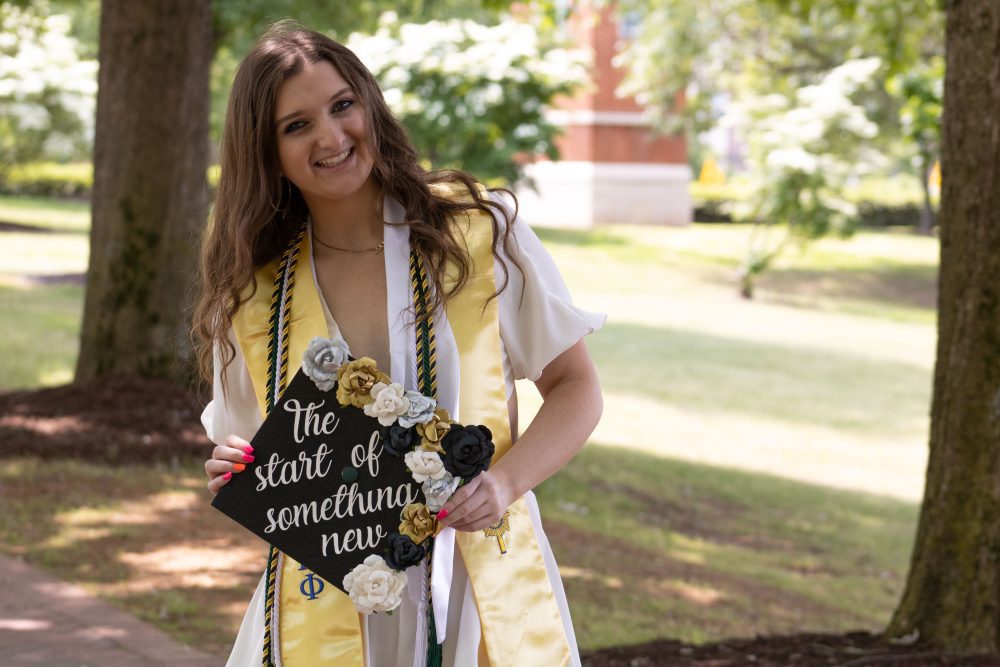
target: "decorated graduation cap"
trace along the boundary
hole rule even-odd
[[[213,506],[348,594],[360,613],[390,611],[399,605],[406,581],[403,570],[420,563],[437,528],[436,515],[457,488],[488,468],[494,449],[491,432],[484,426],[460,426],[431,398],[391,382],[371,358],[352,359],[343,340],[314,338],[306,351],[301,366],[253,438],[255,461],[242,474],[233,476],[214,498]]]

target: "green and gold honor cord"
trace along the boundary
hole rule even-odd
[[[271,311],[269,323],[266,412],[270,414],[286,384],[289,341],[291,294],[294,285],[295,269],[307,226],[304,222],[284,252],[275,275],[271,304]],[[266,571],[265,626],[262,654],[263,667],[274,667],[272,647],[272,621],[280,552],[275,546],[270,545]]]
[[[433,324],[433,315],[428,309],[429,287],[423,261],[415,249],[410,250],[410,273],[415,315],[416,319],[415,328],[418,391],[425,396],[437,400],[436,347]],[[441,645],[437,643],[435,619],[432,601],[432,568],[434,537],[430,536],[427,541],[427,552],[425,558],[427,573],[427,602],[428,630],[426,667],[441,667],[443,660]]]

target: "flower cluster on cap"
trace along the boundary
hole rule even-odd
[[[393,456],[402,457],[415,482],[420,484],[426,502],[407,505],[402,512],[398,532],[388,536],[384,556],[371,555],[345,576],[344,585],[359,611],[366,614],[394,609],[400,602],[405,579],[399,579],[406,568],[419,564],[428,553],[424,542],[437,531],[437,514],[459,486],[470,481],[488,468],[495,449],[490,430],[484,426],[462,426],[453,421],[445,409],[438,407],[435,399],[404,388],[378,369],[374,360],[367,357],[352,360],[344,340],[312,338],[303,358],[302,369],[321,391],[330,391],[335,387],[339,405],[361,408],[365,414],[378,420],[383,450]]]

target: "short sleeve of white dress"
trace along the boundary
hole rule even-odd
[[[261,416],[251,378],[240,347],[231,328],[228,334],[229,341],[235,349],[235,356],[224,371],[218,343],[214,350],[213,397],[202,413],[201,420],[209,439],[216,444],[224,444],[226,438],[230,433],[250,441],[264,420]],[[226,380],[226,392],[223,391],[223,373]]]
[[[550,362],[585,336],[600,329],[606,320],[606,314],[588,312],[575,306],[563,279],[551,257],[533,230],[519,216],[514,219],[507,251],[500,250],[508,268],[508,285],[498,298],[500,332],[508,362],[507,369],[511,376],[506,378],[509,387],[515,379],[537,380]],[[511,212],[511,202],[493,192],[490,197]],[[503,284],[504,276],[500,263],[495,263],[495,278],[498,286]],[[516,267],[510,259],[515,259],[521,270]],[[502,227],[504,222],[501,216],[497,216]]]

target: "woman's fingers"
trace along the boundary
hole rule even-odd
[[[213,449],[212,460],[219,460],[245,464],[252,463],[255,459],[253,453],[253,447],[247,443],[246,445],[236,447],[230,446],[227,439],[227,445],[218,445]]]
[[[457,529],[459,525],[467,521],[470,516],[477,516],[483,512],[483,507],[487,500],[485,494],[473,493],[469,497],[459,504],[446,514],[446,518],[443,522],[443,526],[450,526]],[[485,511],[489,511],[487,506]],[[440,522],[440,512],[438,515]]]
[[[215,496],[223,486],[228,483],[234,473],[228,472],[227,473],[219,475],[210,480],[207,485],[209,491]]]
[[[237,449],[222,445],[217,445],[213,451],[212,459],[230,461],[236,463],[252,463],[255,459],[254,455],[241,449]]]
[[[205,462],[205,468],[210,478],[230,472],[235,473],[243,472],[248,465],[244,463],[235,463],[230,461],[215,459],[211,459]]]
[[[450,526],[457,519],[462,517],[471,507],[463,508],[463,506],[469,499],[473,497],[481,482],[481,474],[471,481],[459,487],[457,491],[451,496],[442,508],[437,514],[437,518],[440,524],[444,527]],[[476,505],[481,504],[481,499]]]
[[[510,501],[509,494],[500,478],[489,471],[485,471],[457,491],[437,515],[440,525],[453,527],[457,530],[469,531],[480,530],[496,523],[502,516]]]
[[[212,454],[212,458],[205,462],[205,471],[209,478],[208,487],[213,494],[217,493],[220,488],[226,484],[234,473],[239,473],[245,470],[247,465],[254,462],[253,447],[245,440],[235,435],[231,435],[226,438],[224,445],[216,445]]]
[[[480,506],[480,507],[466,515],[461,521],[457,521],[451,526],[456,530],[470,532],[484,529],[496,524],[503,515],[503,511],[492,507],[487,502]]]

